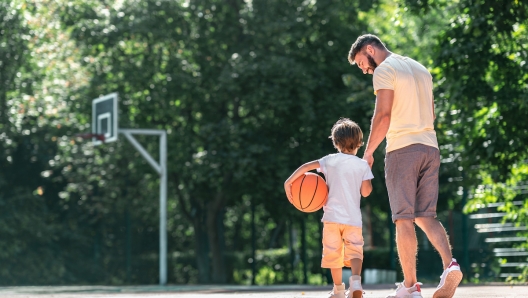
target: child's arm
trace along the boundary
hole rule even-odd
[[[285,181],[284,186],[286,194],[291,204],[292,202],[293,197],[291,191],[292,184],[296,179],[300,177],[305,173],[311,170],[314,170],[320,167],[319,161],[315,160],[304,164],[301,166]]]
[[[371,180],[363,180],[361,186],[360,191],[362,196],[365,197],[369,196],[372,191],[373,188],[372,187]]]

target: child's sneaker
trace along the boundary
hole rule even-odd
[[[361,277],[359,276],[351,276],[349,279],[349,288],[346,294],[346,298],[363,298],[363,294],[364,294],[361,283]]]
[[[392,294],[387,296],[387,298],[415,298],[419,297],[420,298],[422,297],[421,292],[421,288],[419,287],[423,284],[418,282],[412,286],[413,287],[407,288],[405,287],[403,282],[401,283],[396,283],[397,287],[397,289]]]
[[[330,292],[328,298],[346,298],[345,291],[345,284],[337,285],[334,284],[333,290]]]
[[[443,273],[440,277],[441,279],[439,284],[433,295],[433,298],[451,298],[453,297],[457,287],[462,279],[463,275],[460,269],[460,267],[455,258],[453,258],[451,263],[448,267]]]

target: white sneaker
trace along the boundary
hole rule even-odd
[[[338,286],[334,285],[333,289],[332,290],[329,294],[328,298],[346,298],[345,291],[345,286],[346,285],[342,284]]]
[[[363,298],[364,291],[363,291],[361,283],[361,279],[357,280],[353,280],[351,276],[349,279],[349,288],[346,294],[346,297],[349,298]]]
[[[452,261],[448,267],[443,273],[440,277],[441,279],[439,284],[433,295],[433,298],[451,298],[453,297],[457,287],[462,279],[463,275],[460,269],[460,267],[456,260],[453,257]]]
[[[396,283],[397,287],[395,291],[391,294],[386,297],[389,298],[411,298],[422,297],[421,292],[421,287],[422,283],[418,282],[412,286],[413,287],[407,288],[405,287],[403,282],[401,283]]]

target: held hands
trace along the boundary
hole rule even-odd
[[[363,158],[366,161],[370,167],[371,168],[372,168],[374,161],[373,154],[369,152],[365,151]]]

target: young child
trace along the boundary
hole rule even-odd
[[[320,159],[306,163],[300,167],[285,181],[284,186],[288,199],[292,202],[291,186],[294,181],[308,171],[317,169],[325,175],[329,191],[327,203],[323,206],[324,214],[321,221],[324,223],[322,244],[323,248],[321,267],[330,269],[334,285],[329,298],[361,298],[363,293],[360,276],[362,267],[363,251],[362,222],[361,218],[360,203],[361,196],[367,197],[372,192],[372,185],[370,180],[374,178],[368,163],[356,156],[358,150],[362,145],[363,134],[359,126],[348,118],[342,118],[332,126],[331,137],[334,147],[340,152],[328,155]],[[349,290],[346,296],[345,292],[345,286],[342,282],[342,266],[351,267],[352,275],[349,280]]]

